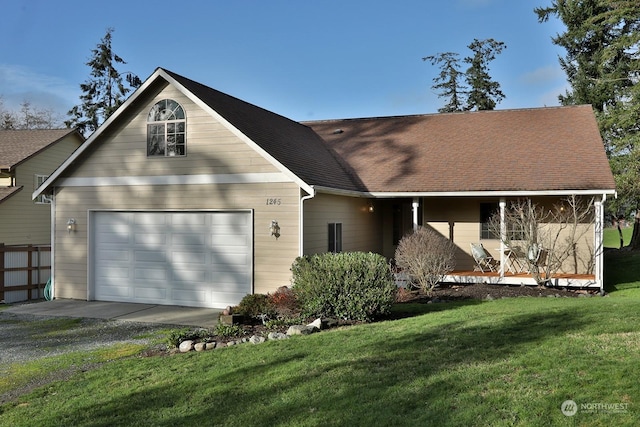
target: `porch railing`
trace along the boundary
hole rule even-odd
[[[44,297],[44,289],[51,274],[51,245],[5,245],[0,243],[0,301],[10,303],[38,299]]]

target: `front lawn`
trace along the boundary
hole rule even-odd
[[[524,297],[489,301],[399,305],[394,308],[399,320],[362,325],[256,345],[246,344],[219,350],[162,357],[127,357],[104,363],[96,369],[76,373],[66,381],[55,382],[0,408],[0,425],[149,426],[198,425],[251,426],[369,426],[373,425],[548,426],[631,426],[640,424],[640,362],[640,280],[623,271],[624,266],[640,262],[637,254],[607,259],[608,288],[615,290],[607,297],[575,298]],[[561,405],[568,400],[576,401],[578,413],[570,417],[563,415]]]

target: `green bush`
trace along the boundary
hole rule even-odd
[[[292,266],[293,281],[293,289],[297,296],[304,316],[316,316],[333,317],[349,320],[369,321],[378,316],[388,314],[395,299],[396,286],[388,264],[385,258],[378,254],[358,252],[335,253],[330,253],[298,257]]]
[[[235,313],[244,315],[249,318],[258,318],[262,315],[272,316],[275,311],[268,296],[263,294],[248,294],[243,298],[235,309]]]

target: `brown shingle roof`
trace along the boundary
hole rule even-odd
[[[50,145],[58,141],[67,135],[76,131],[72,129],[48,129],[46,130],[4,130],[0,131],[0,169],[10,169],[16,166],[23,161],[36,154]]]
[[[425,115],[381,118],[317,121],[306,123],[322,137],[351,168],[369,192],[439,192],[613,190],[615,185],[592,108],[584,105],[580,106]]]
[[[327,147],[323,140],[310,128],[299,123],[221,92],[169,71],[163,70],[170,76],[205,103],[307,184],[328,186],[346,190],[360,190],[363,186],[355,180],[343,166],[342,161],[335,157],[335,153]]]

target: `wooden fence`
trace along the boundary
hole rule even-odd
[[[9,303],[38,299],[44,297],[44,289],[51,274],[51,245],[16,245],[6,246],[0,243],[0,300]]]

